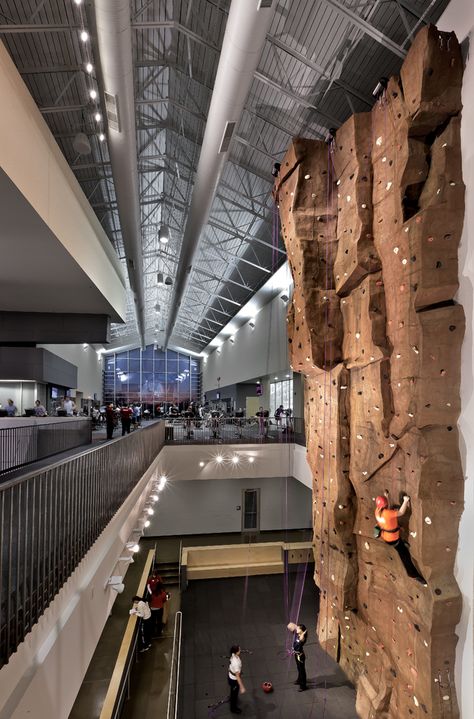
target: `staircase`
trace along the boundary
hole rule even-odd
[[[159,562],[154,565],[162,579],[163,584],[167,590],[168,589],[173,586],[179,586],[179,562]]]

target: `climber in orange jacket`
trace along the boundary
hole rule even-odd
[[[380,535],[385,542],[396,549],[405,568],[409,577],[414,579],[425,586],[428,586],[425,580],[419,573],[411,558],[408,547],[403,540],[400,539],[400,530],[398,518],[404,515],[409,505],[410,499],[409,495],[404,496],[400,508],[389,508],[389,494],[386,490],[383,496],[377,496],[375,502],[376,506],[375,511],[375,517],[377,522],[377,526],[380,530]]]

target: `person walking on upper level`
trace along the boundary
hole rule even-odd
[[[110,403],[106,406],[105,413],[106,419],[106,423],[107,439],[110,440],[113,438],[113,432],[117,422],[116,414],[112,403]]]
[[[75,408],[75,404],[72,400],[71,397],[65,397],[63,401],[63,408],[66,413],[67,416],[73,416]]]
[[[127,406],[123,406],[120,411],[120,415],[122,427],[122,437],[126,434],[130,434],[131,423],[132,415],[133,417],[133,412],[132,408]]]
[[[47,416],[47,412],[45,408],[40,401],[41,400],[36,400],[35,402],[34,413],[35,411],[35,416],[39,417],[43,417]]]
[[[16,416],[17,412],[17,408],[14,403],[13,399],[9,399],[8,398],[6,407],[5,407],[7,414],[8,417],[12,417]]]

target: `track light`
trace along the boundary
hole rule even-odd
[[[236,465],[238,464],[240,460],[238,456],[236,455],[234,455],[231,459],[232,464]]]
[[[144,527],[147,528],[150,526],[150,521],[148,520],[147,519],[144,523]]]
[[[158,495],[154,494],[149,498],[154,502],[157,502],[159,499]]]
[[[137,553],[139,550],[139,545],[135,542],[127,542],[126,544],[126,548],[135,553]]]
[[[118,575],[114,575],[109,578],[105,585],[105,589],[109,586],[116,592],[119,594],[123,593],[125,586],[123,583],[123,576]]]
[[[205,466],[205,462],[204,461],[201,461],[200,460],[199,465],[201,468]]]
[[[377,84],[372,93],[373,97],[377,99],[384,93],[387,87],[388,83],[388,78],[384,76],[382,76],[379,80]]]
[[[146,509],[147,514],[150,516],[154,515],[154,510],[150,507]]]
[[[101,134],[100,132],[99,137],[100,142],[104,142],[105,138],[105,136],[102,132]]]
[[[89,37],[88,33],[84,30],[82,32],[81,30],[80,37],[81,41],[85,43],[86,42],[88,41]]]
[[[102,116],[98,111],[94,116],[94,118],[97,123],[101,122],[102,118]]]
[[[89,93],[90,98],[93,100],[95,100],[97,97],[97,93],[95,89],[91,89]]]
[[[223,463],[224,459],[225,458],[221,455],[217,455],[215,458],[216,463],[221,464]]]
[[[169,229],[168,225],[164,224],[162,224],[159,230],[158,237],[160,243],[166,244],[169,242],[170,232],[169,234]]]
[[[79,6],[81,3],[82,5],[82,0],[74,0],[75,4]]]
[[[254,457],[249,457],[248,460],[249,463],[252,464],[254,463]]]
[[[232,344],[236,343],[235,342],[235,338],[236,337],[232,336],[229,338],[229,342]]]
[[[87,64],[86,62],[85,68],[87,73],[90,74],[93,72],[93,66],[89,61]]]

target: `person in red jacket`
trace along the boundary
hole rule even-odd
[[[407,573],[409,577],[414,579],[425,586],[428,586],[425,580],[419,573],[412,560],[408,547],[400,537],[400,530],[398,519],[406,513],[410,500],[409,496],[405,494],[400,508],[390,508],[389,503],[389,492],[386,490],[383,496],[377,496],[375,502],[376,506],[375,511],[375,516],[380,533],[381,538],[389,545],[394,547],[398,553]]]
[[[120,412],[122,428],[122,437],[126,434],[130,434],[131,423],[131,419],[133,414],[133,410],[129,407],[123,406]]]
[[[165,590],[161,582],[157,582],[154,586],[152,592],[149,602],[151,611],[153,636],[158,637],[162,635],[163,629],[163,613],[165,604],[168,600],[169,596]]]

